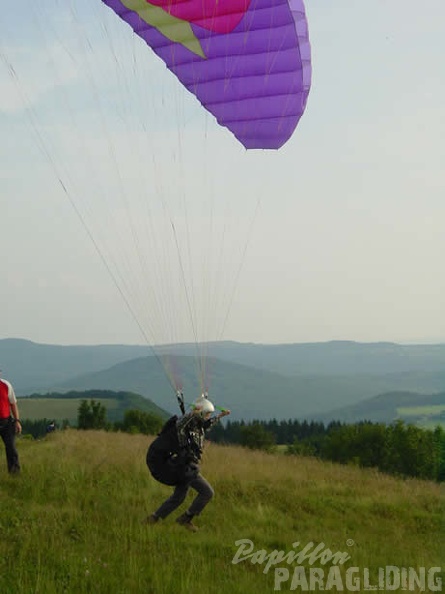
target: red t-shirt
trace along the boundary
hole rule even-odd
[[[14,391],[11,384],[5,380],[0,379],[0,418],[7,418],[11,415],[10,409],[10,405],[15,403],[16,399]]]

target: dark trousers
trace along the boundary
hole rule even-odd
[[[197,495],[187,511],[187,513],[194,516],[200,514],[203,509],[207,505],[214,495],[213,489],[206,479],[199,474],[197,477],[187,482],[179,484],[175,487],[173,494],[163,503],[155,513],[156,517],[164,518],[180,506],[185,499],[190,487],[197,491]]]
[[[15,439],[16,441],[15,424],[12,419],[2,420],[0,422],[0,434],[5,446],[8,469],[9,473],[18,473],[20,470],[19,456],[16,448]]]

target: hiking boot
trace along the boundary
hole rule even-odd
[[[192,523],[192,517],[194,516],[191,516],[186,513],[184,513],[176,519],[176,522],[180,525],[192,532],[196,532],[199,530],[197,526]]]
[[[147,525],[147,524],[151,525],[152,524],[156,524],[160,519],[159,517],[154,514],[152,514],[148,516],[140,523]]]

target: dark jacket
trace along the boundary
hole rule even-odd
[[[187,482],[197,476],[199,472],[199,465],[202,455],[206,431],[215,423],[217,419],[211,419],[204,421],[196,414],[190,412],[179,418],[173,417],[168,420],[159,434],[149,447],[146,460],[149,469],[153,477],[161,483],[169,485],[176,485],[180,483]]]

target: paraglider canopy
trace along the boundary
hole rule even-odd
[[[290,138],[304,111],[310,87],[311,71],[308,32],[303,0],[230,0],[219,3],[213,0],[101,0],[132,27],[135,32],[150,46],[189,91],[194,94],[206,109],[215,116],[219,124],[228,128],[247,149],[278,149]]]
[[[210,387],[214,360],[209,355],[212,345],[225,338],[262,195],[269,195],[268,182],[274,178],[267,154],[244,153],[224,130],[229,130],[245,148],[279,148],[290,138],[305,108],[311,74],[307,24],[302,0],[141,0],[77,0],[72,2],[20,0],[16,16],[17,26],[10,39],[38,37],[26,62],[34,60],[45,93],[36,93],[27,65],[20,66],[21,51],[11,51],[8,57],[2,55],[19,98],[23,101],[30,129],[58,187],[69,200],[141,334],[159,361],[184,413],[182,387],[190,382],[196,395]],[[161,69],[155,54],[165,63],[169,70]],[[192,341],[192,350],[180,347]],[[156,79],[156,70],[162,71],[162,78]]]

